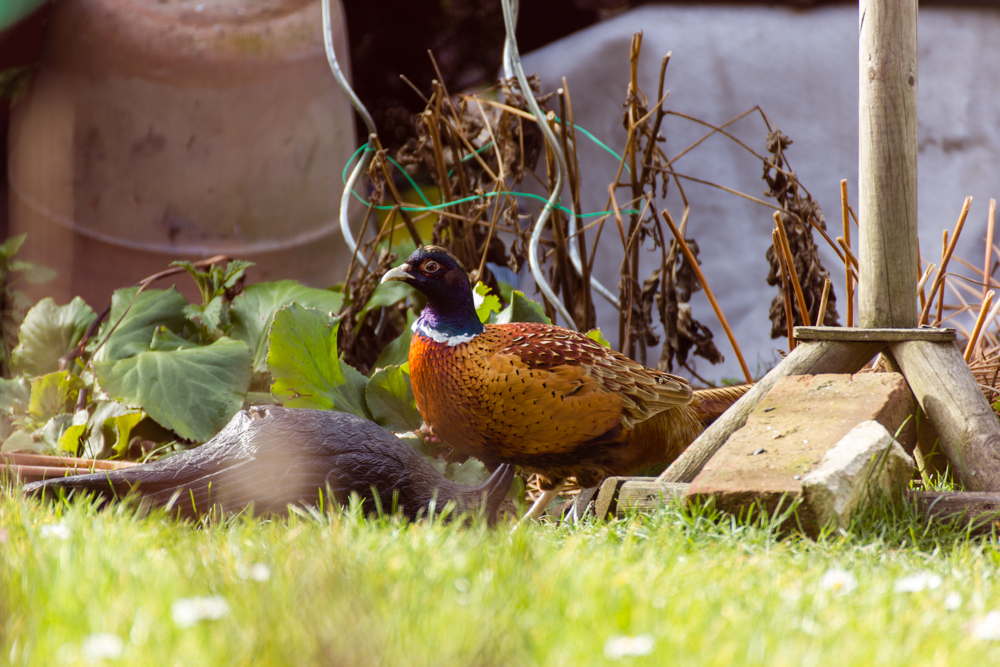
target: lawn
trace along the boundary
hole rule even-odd
[[[779,536],[769,521],[741,523],[676,506],[615,522],[568,527],[533,525],[511,537],[507,530],[473,525],[362,519],[359,511],[306,514],[272,522],[241,518],[198,527],[178,524],[159,513],[144,518],[128,507],[97,511],[87,503],[41,506],[4,489],[0,502],[0,657],[13,665],[128,664],[169,665],[584,665],[614,662],[630,665],[844,665],[998,664],[1000,655],[1000,596],[995,579],[1000,562],[993,538],[970,539],[955,529],[930,528],[900,509],[816,542],[792,535]]]

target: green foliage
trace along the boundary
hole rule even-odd
[[[48,282],[54,278],[55,272],[45,267],[21,260],[15,258],[26,238],[23,234],[9,238],[0,245],[0,368],[6,372],[9,368],[11,349],[17,336],[17,330],[31,304],[30,299],[22,292],[14,288],[17,283],[22,281],[32,284],[38,284]],[[0,88],[4,84],[0,80]]]
[[[595,329],[588,331],[585,335],[589,338],[608,348],[612,348],[610,343],[603,334],[599,328],[595,328]]]
[[[378,369],[372,375],[367,385],[365,394],[367,405],[374,421],[387,429],[398,432],[413,431],[421,427],[422,419],[417,410],[408,371],[404,365]]]
[[[184,268],[192,278],[198,287],[202,298],[202,306],[206,306],[225,295],[227,291],[232,290],[243,277],[246,268],[253,266],[252,262],[241,260],[234,260],[229,262],[224,266],[214,265],[203,271],[187,261],[175,261],[170,265]]]
[[[272,394],[283,405],[290,407],[339,410],[371,419],[365,400],[366,377],[337,357],[337,332],[341,318],[328,315],[318,310],[305,308],[296,303],[281,309],[275,314],[269,336],[268,366],[273,377]]]
[[[491,319],[494,323],[529,322],[551,324],[551,320],[545,315],[544,308],[541,304],[525,297],[523,293],[515,290],[511,294],[511,299],[509,305],[497,314],[495,320]]]
[[[239,341],[223,338],[210,345],[177,349],[169,352],[147,351],[126,359],[94,363],[94,368],[101,386],[114,398],[131,407],[142,407],[155,421],[186,439],[200,442],[209,439],[223,427],[241,407],[251,379],[250,356],[247,346]]]
[[[36,65],[34,64],[12,66],[0,71],[0,100],[5,100],[8,104],[12,106],[17,102],[26,94],[30,82],[33,76]]]
[[[401,334],[387,345],[379,356],[374,366],[376,368],[382,368],[406,364],[408,360],[409,345],[413,335],[412,326],[416,319],[416,315],[412,311],[408,311],[406,324]]]
[[[484,323],[494,320],[501,307],[501,303],[499,298],[491,293],[490,288],[485,284],[479,281],[474,289],[474,304],[480,321]]]
[[[230,312],[232,327],[230,334],[234,339],[244,341],[249,347],[253,356],[253,368],[255,373],[260,373],[266,370],[266,361],[268,353],[268,335],[275,313],[280,309],[294,302],[305,308],[312,308],[331,313],[339,311],[343,303],[343,297],[340,293],[308,287],[291,280],[252,284],[233,300]]]
[[[59,358],[77,346],[96,316],[93,310],[80,298],[76,297],[67,305],[59,306],[50,298],[45,298],[28,311],[18,333],[18,344],[12,352],[11,373],[35,376],[59,370]]]
[[[93,357],[94,362],[110,362],[128,358],[150,350],[154,331],[163,328],[175,333],[182,332],[187,322],[184,311],[189,302],[172,286],[168,290],[148,289],[140,293],[137,286],[116,291],[113,296],[109,318],[100,328],[99,339],[104,341]]]
[[[408,309],[404,332],[382,350],[369,379],[339,358],[337,341],[341,318],[333,315],[345,304],[342,293],[307,287],[293,281],[261,283],[242,289],[243,261],[201,270],[188,262],[177,262],[197,283],[202,303],[191,304],[173,287],[164,290],[133,286],[114,293],[108,318],[89,342],[82,339],[96,315],[79,297],[63,307],[47,298],[28,311],[12,361],[18,377],[0,380],[0,438],[5,452],[20,449],[101,458],[129,458],[140,439],[144,451],[178,447],[170,439],[196,444],[212,438],[243,406],[260,403],[351,412],[398,432],[418,431],[423,422],[416,408],[406,363],[416,313]],[[541,306],[514,291],[506,308],[482,284],[476,288],[480,316],[487,321],[548,321]],[[474,458],[462,464],[447,464],[421,442],[417,449],[446,476],[469,484],[486,478],[486,468]],[[357,315],[358,321],[377,308],[392,308],[415,293],[400,282],[381,285]],[[67,370],[59,371],[60,359],[66,359]]]

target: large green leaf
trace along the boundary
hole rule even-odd
[[[29,451],[39,453],[45,453],[46,448],[44,443],[34,438],[30,430],[22,429],[17,429],[6,439],[0,448],[0,452]]]
[[[409,375],[400,365],[377,370],[371,377],[366,388],[366,399],[373,421],[390,430],[398,432],[412,431],[421,427],[423,420],[416,408]]]
[[[474,304],[480,321],[485,323],[495,319],[496,315],[500,310],[501,303],[499,298],[491,292],[490,288],[484,283],[480,282],[475,286],[474,293]]]
[[[131,407],[143,409],[153,420],[188,440],[205,441],[217,433],[241,407],[251,379],[250,357],[246,344],[227,338],[222,338],[211,345],[165,352],[148,351],[126,359],[96,363],[95,368],[101,387],[114,398]]]
[[[407,363],[410,344],[413,335],[412,326],[417,316],[411,311],[407,311],[407,323],[400,335],[388,344],[380,354],[374,365],[374,368],[384,368],[392,366],[399,366]]]
[[[511,301],[509,306],[498,313],[495,320],[496,323],[526,322],[533,322],[551,324],[551,320],[545,315],[544,308],[541,304],[525,297],[521,291],[513,291],[511,295]]]
[[[415,293],[415,289],[405,283],[397,281],[392,281],[378,285],[368,302],[356,317],[357,327],[360,328],[364,321],[366,314],[375,308],[389,306],[409,297]]]
[[[12,364],[11,369],[14,374],[41,375],[59,370],[59,358],[74,348],[80,341],[96,315],[90,307],[78,296],[68,304],[59,307],[52,298],[46,298],[37,303],[26,315],[18,333],[18,344],[12,352]]]
[[[60,437],[58,444],[58,449],[73,456],[77,456],[80,450],[80,440],[86,435],[87,425],[89,418],[89,413],[85,408],[74,413],[72,417],[71,424],[63,433]]]
[[[283,406],[303,408],[331,409],[350,413],[370,419],[364,395],[367,378],[337,357],[337,333],[341,318],[331,316],[317,310],[304,308],[297,304],[292,304],[281,309],[275,314],[269,337],[270,350],[267,357],[267,365],[274,380],[271,393]]]
[[[0,379],[0,411],[4,412],[11,416],[21,415],[27,412],[31,394],[31,380],[22,376],[9,379]]]
[[[150,350],[155,351],[169,352],[174,350],[199,347],[199,344],[186,338],[163,327],[159,327],[154,330],[150,344]]]
[[[72,411],[79,392],[85,385],[81,378],[67,372],[54,372],[35,378],[32,382],[31,395],[28,408],[28,412],[37,423],[44,423],[56,415]]]
[[[150,350],[153,333],[159,326],[179,333],[186,321],[184,309],[189,303],[173,286],[166,290],[146,290],[136,296],[137,287],[117,290],[112,297],[112,306],[109,318],[101,328],[102,341],[108,330],[121,320],[111,335],[94,357],[94,362],[108,362],[128,358]]]
[[[253,372],[260,372],[266,369],[266,360],[268,352],[268,332],[276,312],[283,307],[295,302],[306,308],[313,308],[330,313],[338,311],[343,303],[343,296],[339,293],[307,287],[295,281],[281,281],[255,284],[246,288],[243,293],[234,299],[230,308],[230,319],[233,324],[230,334],[233,338],[245,342],[250,348],[253,358]]]
[[[116,420],[123,417],[133,417],[133,425],[140,420],[143,414],[117,401],[108,400],[97,402],[93,412],[85,423],[83,456],[87,458],[105,458],[110,457],[118,451],[118,435],[116,429]]]

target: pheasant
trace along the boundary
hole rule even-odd
[[[458,484],[437,473],[415,450],[375,423],[346,413],[267,406],[239,412],[217,436],[201,446],[152,463],[100,473],[51,479],[26,485],[23,491],[29,496],[54,498],[60,493],[91,493],[110,499],[137,493],[143,506],[164,507],[181,518],[194,518],[216,511],[236,513],[252,505],[256,514],[287,514],[289,505],[318,505],[328,491],[335,502],[346,506],[353,491],[363,499],[366,511],[373,512],[379,503],[387,511],[396,506],[409,519],[442,509],[448,501],[454,501],[459,509],[470,510],[484,502],[488,519],[492,522],[514,476],[514,466],[499,467],[487,481],[477,487]]]
[[[384,274],[382,281],[403,281],[423,293],[428,301],[414,325],[409,354],[409,370],[418,410],[435,435],[458,451],[481,459],[489,468],[510,462],[538,475],[543,493],[522,520],[538,519],[571,475],[584,487],[595,487],[608,476],[629,474],[649,465],[670,462],[702,431],[713,410],[698,410],[701,401],[684,378],[650,369],[576,331],[539,323],[482,324],[476,313],[470,281],[460,262],[444,248],[428,246],[417,249],[405,263]]]

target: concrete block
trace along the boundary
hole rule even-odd
[[[738,514],[753,506],[771,512],[793,500],[805,500],[803,481],[808,474],[819,469],[826,453],[835,448],[856,426],[871,421],[880,424],[897,442],[905,453],[912,452],[916,441],[915,419],[917,404],[904,378],[896,373],[860,373],[853,375],[833,374],[783,377],[750,414],[745,425],[733,434],[693,481],[687,493],[689,500],[711,496],[719,509]],[[814,534],[831,519],[825,505],[803,502],[798,511],[798,521],[807,534]],[[852,476],[844,472],[840,479]]]
[[[819,525],[830,527],[847,527],[855,511],[877,493],[890,494],[903,487],[913,474],[914,462],[884,426],[877,421],[869,420],[857,425],[823,456],[820,465],[802,478],[802,488],[805,501]]]

